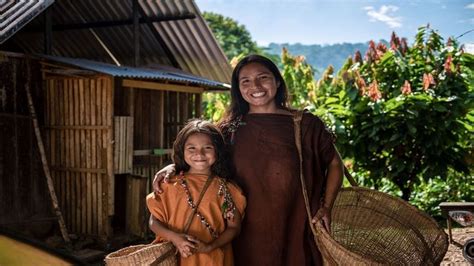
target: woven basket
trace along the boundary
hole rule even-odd
[[[114,266],[137,265],[149,265],[172,266],[177,266],[177,258],[174,254],[175,248],[171,242],[163,242],[163,243],[143,245],[138,245],[126,247],[114,252],[107,255],[104,260],[106,265]],[[166,257],[164,260],[158,263],[156,261],[159,257],[170,252],[171,252],[171,255]]]
[[[323,256],[325,264],[336,265],[438,265],[447,251],[448,245],[447,235],[431,217],[400,199],[378,191],[360,187],[342,188],[335,202],[332,212],[331,236],[323,228],[322,223],[317,223],[316,228],[318,246]]]

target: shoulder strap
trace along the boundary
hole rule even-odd
[[[205,183],[197,201],[195,204],[196,205],[196,209],[192,210],[192,212],[188,218],[184,228],[184,233],[186,234],[197,211],[197,209],[203,197],[213,178],[212,175],[209,175],[209,176]]]
[[[313,234],[314,239],[316,242],[316,230],[314,225],[311,220],[312,218],[309,200],[306,184],[304,177],[303,168],[303,164],[302,147],[301,140],[302,136],[301,131],[301,124],[302,118],[304,111],[297,110],[293,117],[294,124],[295,142],[298,151],[299,159],[300,180],[302,188],[302,191],[305,203],[306,210],[310,227]]]

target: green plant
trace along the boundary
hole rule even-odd
[[[419,184],[435,179],[446,180],[449,168],[458,173],[470,174],[468,158],[472,158],[473,146],[473,106],[474,102],[472,80],[473,55],[464,53],[455,40],[450,39],[445,43],[438,33],[428,27],[421,27],[417,33],[415,43],[409,48],[405,39],[400,39],[393,33],[389,48],[382,44],[370,43],[365,59],[358,53],[352,58],[348,59],[339,73],[335,77],[325,76],[317,84],[317,97],[315,112],[327,120],[338,137],[338,146],[345,157],[354,158],[354,168],[367,172],[367,181],[377,187],[384,179],[388,179],[400,189],[402,198],[408,201],[413,191]]]

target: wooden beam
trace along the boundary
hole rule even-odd
[[[139,5],[138,0],[132,0],[133,2],[133,32],[134,46],[133,44],[134,50],[134,65],[132,66],[136,67],[139,66],[140,46],[140,35],[139,20],[139,16],[138,11]]]
[[[195,87],[173,84],[168,84],[155,82],[124,79],[122,82],[122,86],[125,87],[131,88],[146,89],[158,90],[163,91],[186,92],[187,93],[202,93],[204,92],[204,88],[200,87]]]
[[[47,8],[44,14],[44,54],[49,55],[53,54],[52,53],[52,8],[50,7],[51,8]]]
[[[133,18],[129,19],[119,20],[105,21],[101,21],[81,23],[72,24],[56,25],[52,25],[52,31],[63,31],[72,30],[91,29],[109,27],[124,26],[133,25]],[[178,15],[166,15],[155,17],[141,17],[139,20],[139,24],[169,21],[173,21],[189,19],[195,19],[196,15],[192,13],[185,13]],[[36,27],[27,27],[24,32],[43,32],[43,29]]]
[[[71,76],[73,77],[82,78],[81,75],[90,76],[95,75],[98,73],[96,72],[87,70],[77,69],[42,69],[43,72],[57,75],[62,75]]]
[[[183,69],[182,68],[178,62],[174,54],[170,49],[164,40],[161,35],[157,30],[155,26],[152,22],[148,22],[147,25],[149,29],[153,35],[160,45],[167,57],[170,61],[172,66],[179,69]],[[139,11],[141,16],[146,17],[146,14],[142,8],[140,8]]]

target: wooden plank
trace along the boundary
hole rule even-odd
[[[64,125],[60,126],[45,126],[46,129],[65,130],[82,130],[86,131],[103,130],[108,130],[109,128],[109,126],[105,126],[94,125],[96,126],[88,125]]]
[[[113,173],[113,131],[108,129],[107,134],[107,169],[108,169],[107,192],[106,193],[108,197],[107,199],[108,203],[108,215],[111,216],[114,214],[115,182],[115,177]],[[113,77],[106,78],[106,90],[108,94],[106,105],[107,109],[107,125],[113,127],[113,113],[114,85],[114,81]],[[108,216],[107,219],[107,235],[109,235],[109,229]]]
[[[188,119],[187,112],[188,114],[187,106],[188,108],[188,94],[186,93],[179,93],[179,109],[180,107],[179,114],[179,122],[181,125],[185,125],[184,124]],[[180,130],[182,127],[179,128],[179,129]]]
[[[87,234],[93,234],[93,228],[92,224],[94,212],[93,214],[93,200],[92,202],[94,192],[93,179],[96,179],[96,174],[90,174],[87,181]],[[91,98],[91,104],[90,108],[91,112],[91,126],[96,126],[96,100],[97,102],[96,95],[96,91],[91,79],[87,79],[85,83],[86,86],[89,86]],[[91,138],[91,153],[92,155],[90,168],[97,168],[97,148],[96,137],[97,131],[92,131]]]
[[[118,139],[119,129],[118,124],[120,123],[116,120],[119,120],[119,117],[115,117],[114,120],[114,173],[119,173],[119,166],[118,168],[119,160],[119,149],[120,143],[118,143]]]
[[[90,171],[82,175],[81,186],[82,190],[81,195],[82,217],[82,228],[81,226],[83,232],[87,232],[87,196],[89,192],[89,189],[87,185],[87,180],[91,177]],[[85,107],[86,125],[91,126],[91,104],[92,106],[91,92],[89,86],[84,86],[84,80],[80,79],[79,82],[79,87],[84,88],[85,94]],[[92,154],[91,151],[91,135],[95,132],[89,131],[85,131],[86,137],[85,143],[86,155],[86,168],[90,169],[91,167]]]
[[[143,81],[124,79],[122,82],[122,86],[128,88],[147,89],[165,91],[183,92],[192,93],[200,93],[204,92],[204,88],[201,87],[172,84],[161,83],[157,82]]]
[[[133,152],[133,156],[147,156],[154,155],[158,156],[167,154],[171,154],[173,151],[173,149],[160,149],[158,152],[158,154],[155,154],[154,149],[148,149],[144,150],[134,150]]]
[[[187,97],[187,115],[188,119],[193,117],[194,104],[193,106],[193,104],[194,94],[188,94]]]
[[[164,144],[164,119],[165,107],[164,96],[164,92],[160,92],[159,95],[159,99],[157,104],[159,105],[158,118],[158,146],[161,147],[165,147]],[[163,163],[163,159],[160,157],[159,161],[160,167],[161,167]]]
[[[128,121],[128,132],[129,134],[127,144],[127,168],[127,172],[130,173],[132,172],[133,162],[133,145],[134,125],[134,121],[133,117],[130,117]]]
[[[202,114],[202,110],[201,106],[202,100],[202,94],[199,93],[195,95],[195,116],[198,118],[200,118]]]
[[[103,174],[105,175],[101,175],[101,180],[98,182],[99,186],[99,195],[98,193],[100,199],[99,210],[100,225],[99,232],[99,237],[107,239],[106,225],[108,210],[108,202],[107,200],[108,196],[106,192],[107,188],[108,174]],[[97,80],[98,89],[102,92],[101,99],[101,120],[103,125],[107,125],[107,99],[108,95],[104,83],[104,79],[101,78]],[[108,165],[107,151],[108,143],[107,136],[106,132],[102,132],[102,159],[103,167],[107,169]]]
[[[98,235],[100,235],[102,226],[101,225],[102,220],[101,217],[101,209],[98,208],[102,205],[101,191],[99,191],[99,185],[101,182],[103,174],[96,174],[96,177],[93,181],[93,185],[95,193],[93,194],[94,214],[94,232]],[[92,79],[91,81],[96,90],[96,125],[102,125],[102,112],[101,114],[102,106],[102,93],[98,79]],[[102,159],[102,151],[103,147],[102,142],[102,131],[96,131],[97,140],[97,168],[105,168]]]
[[[124,120],[123,117],[119,117],[119,122],[118,126],[119,130],[118,138],[119,144],[118,150],[119,154],[118,162],[118,168],[120,173],[123,173],[123,163],[124,145],[124,131],[123,124]]]
[[[73,124],[71,117],[74,113],[70,111],[71,105],[71,99],[74,95],[70,92],[73,92],[74,88],[73,80],[67,78],[62,90],[64,91],[64,97],[61,103],[64,107],[65,111],[63,115],[64,122],[63,125],[67,127]],[[73,147],[74,145],[73,140],[74,132],[71,130],[64,130],[62,134],[65,134],[66,141],[61,144],[66,151],[66,156],[64,162],[61,167],[67,168],[72,166],[74,161],[72,159],[74,151]],[[70,180],[74,180],[76,177],[75,173],[68,172],[64,172],[63,175]],[[77,227],[73,227],[73,232],[77,233]],[[77,205],[74,206],[77,208]],[[73,203],[76,204],[76,202]]]
[[[76,192],[77,198],[76,197],[77,206],[76,213],[81,216],[76,218],[77,228],[80,232],[82,228],[82,201],[83,197],[82,192],[83,187],[81,182],[85,175],[84,172],[78,172],[77,177],[74,183],[76,187],[75,194]],[[86,109],[86,92],[84,86],[79,85],[79,80],[75,80],[75,87],[79,92],[78,105],[79,103],[79,120],[77,125],[82,127],[84,126],[88,126],[86,122],[87,118]],[[80,132],[78,137],[80,145],[79,148],[80,160],[78,161],[79,165],[77,167],[80,169],[87,169],[86,160],[87,160],[86,137],[86,130],[80,129],[75,129]]]

